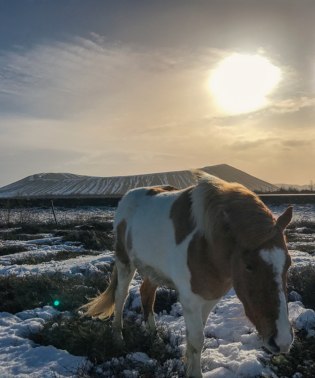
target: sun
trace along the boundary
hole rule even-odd
[[[251,55],[233,54],[222,61],[218,67],[213,72],[209,82],[209,87],[215,98],[218,105],[227,112],[236,114],[249,112],[264,106],[267,102],[266,95],[276,86],[280,79],[281,75],[281,70],[270,62],[268,59],[258,55]]]

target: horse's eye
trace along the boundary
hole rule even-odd
[[[253,270],[251,265],[250,264],[246,264],[245,267],[247,271],[252,272],[252,270]]]

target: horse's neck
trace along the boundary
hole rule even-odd
[[[222,270],[227,278],[232,276],[231,269],[231,265],[232,249],[229,243],[223,237],[221,238],[217,238],[213,240],[209,240],[208,242],[210,246],[211,246],[209,250],[211,251],[210,253],[212,254],[212,258],[215,264],[220,271]]]
[[[229,291],[232,286],[232,272],[231,265],[232,249],[230,243],[226,242],[228,241],[222,237],[223,238],[215,238],[217,239],[207,241],[208,248],[207,249],[207,253],[210,254],[210,260],[215,272],[218,283],[219,292],[224,295]]]

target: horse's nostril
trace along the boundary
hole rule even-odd
[[[268,342],[268,343],[272,348],[275,353],[279,353],[280,351],[280,349],[278,345],[276,344],[275,340],[275,336],[276,335],[272,334],[269,339]]]

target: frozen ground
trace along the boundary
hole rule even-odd
[[[55,208],[56,215],[59,222],[62,223],[69,221],[80,221],[84,222],[88,219],[93,219],[97,220],[105,218],[112,218],[115,212],[115,208],[86,206],[84,207],[69,209],[60,207]],[[9,211],[6,209],[0,209],[0,221],[6,221],[9,219],[11,223],[19,222],[21,220],[36,222],[53,222],[54,220],[53,214],[51,208],[45,209],[36,208],[24,209],[20,209],[16,208]],[[300,221],[302,220],[315,221],[315,204],[305,204],[301,205],[297,204],[294,207],[294,212],[293,221]],[[279,205],[270,205],[269,207],[275,216],[279,216],[289,206],[285,204]]]
[[[255,377],[268,374],[277,377],[264,363],[268,356],[261,347],[261,343],[254,328],[244,315],[243,307],[232,289],[219,303],[210,315],[205,328],[205,341],[202,359],[204,377],[211,378]],[[40,327],[46,319],[57,314],[57,310],[48,306],[15,314],[0,313],[0,378],[24,377],[37,378],[70,377],[79,365],[83,364],[83,358],[74,356],[65,351],[57,349],[52,346],[45,347],[36,345],[25,336],[28,330]],[[87,272],[95,272],[113,260],[113,252],[106,250],[102,251],[96,256],[82,256],[62,261],[54,261],[33,265],[15,265],[10,259],[21,258],[26,255],[33,254],[37,256],[54,254],[61,250],[82,251],[84,247],[70,242],[63,243],[61,237],[55,237],[51,234],[41,234],[36,240],[22,241],[1,241],[0,246],[20,245],[28,247],[29,251],[0,257],[0,275],[11,275],[24,276],[34,274],[47,274],[59,271],[66,275],[75,275],[80,278]],[[179,344],[180,351],[184,349],[185,324],[180,304],[176,303],[170,314],[156,314],[157,323],[165,325],[172,330],[171,347]],[[312,329],[315,325],[315,315],[313,311],[305,308],[301,302],[289,302],[289,314],[297,329],[305,328],[312,335]],[[63,211],[57,208],[57,216],[63,215],[67,221],[80,217],[84,220],[95,216],[109,218],[113,217],[113,211],[105,208],[83,208],[85,209]],[[290,251],[295,265],[315,264],[315,255],[299,251],[298,242],[289,243]],[[130,288],[131,299],[128,303],[126,317],[140,307],[139,289],[141,281],[134,279]],[[296,206],[295,219],[314,220],[315,208],[311,206]],[[155,364],[145,353],[134,353],[125,358],[138,363]],[[52,221],[50,211],[34,210],[34,214],[42,221]],[[314,244],[313,238],[296,230],[303,244]],[[283,212],[286,206],[272,208],[276,216]],[[126,371],[125,377],[137,377],[136,371]],[[178,360],[167,361],[171,368]],[[116,361],[109,361],[107,365],[118,363]],[[105,364],[100,371],[105,370]]]
[[[73,208],[68,208],[56,207],[55,210],[56,216],[59,223],[63,223],[71,221],[79,221],[83,222],[89,219],[93,219],[98,220],[109,217],[111,218],[114,216],[115,208],[101,207],[85,206],[87,207]],[[51,209],[33,208],[16,208],[9,211],[6,209],[0,209],[0,221],[5,221],[9,220],[12,224],[23,220],[29,222],[38,222],[43,223],[54,222],[54,217]]]
[[[315,222],[315,204],[294,204],[293,221],[310,221]],[[270,205],[268,206],[275,216],[277,217],[283,213],[284,211],[289,205],[283,204],[279,205]]]
[[[83,207],[70,209],[66,208],[56,207],[55,210],[58,221],[61,223],[72,221],[81,221],[83,222],[89,219],[99,220],[105,218],[112,218],[115,212],[115,208],[86,206],[87,207]],[[7,209],[0,209],[0,220],[5,221],[9,218],[10,222],[14,223],[23,220],[35,222],[55,222],[51,208],[45,209],[36,208],[24,209],[16,209],[11,209],[9,213]],[[303,220],[315,222],[315,204],[305,204],[301,205],[297,204],[294,207],[294,212],[293,221],[299,221]],[[268,206],[273,213],[277,217],[284,212],[284,210],[290,205],[283,204],[279,205],[272,205]]]

